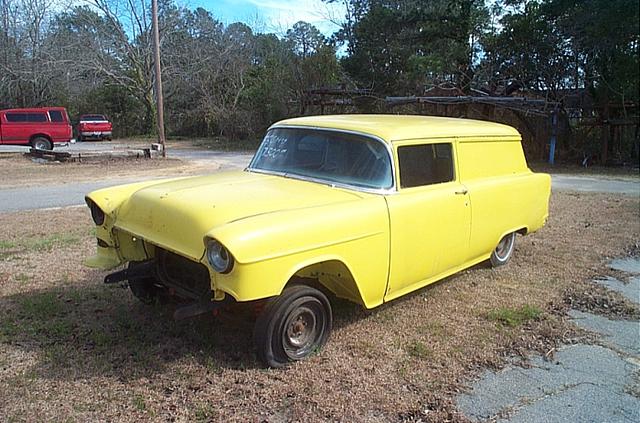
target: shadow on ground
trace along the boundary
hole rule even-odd
[[[184,359],[205,366],[211,370],[260,368],[262,364],[256,360],[252,337],[255,314],[253,305],[238,305],[222,311],[216,316],[209,314],[182,321],[173,321],[173,306],[146,306],[137,301],[125,286],[102,286],[91,280],[84,280],[61,288],[28,292],[0,298],[0,342],[36,354],[37,363],[32,370],[38,376],[54,378],[87,378],[93,376],[110,376],[125,380],[151,376]],[[372,314],[348,301],[334,299],[334,328],[339,328]]]

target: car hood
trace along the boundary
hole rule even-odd
[[[195,260],[200,260],[204,252],[204,235],[217,226],[255,216],[287,210],[301,209],[357,200],[364,194],[315,183],[277,176],[242,171],[224,173],[208,176],[170,180],[146,186],[136,191],[118,208],[114,227]]]

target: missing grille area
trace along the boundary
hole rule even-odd
[[[209,273],[206,267],[200,263],[198,263],[166,250],[158,248],[156,250],[156,269],[158,278],[162,284],[174,289],[179,296],[199,300],[210,299],[211,295],[211,287]]]

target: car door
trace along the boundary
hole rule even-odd
[[[28,144],[29,139],[26,128],[28,128],[27,117],[27,113],[15,111],[3,113],[2,119],[2,135],[3,143],[8,144]]]
[[[385,301],[398,297],[438,279],[442,275],[463,264],[467,257],[469,242],[471,219],[470,205],[466,187],[460,183],[456,169],[455,144],[453,140],[421,141],[395,144],[395,153],[398,170],[398,193],[386,197],[390,219],[390,262],[389,279]]]
[[[49,123],[47,124],[49,128],[49,132],[53,141],[56,142],[64,142],[69,140],[71,136],[70,126],[68,125],[66,113],[63,110],[58,109],[54,110],[48,110],[48,117]]]

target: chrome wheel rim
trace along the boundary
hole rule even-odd
[[[511,233],[502,238],[499,243],[495,250],[495,255],[500,261],[504,261],[508,258],[511,253],[514,243],[515,234]]]

